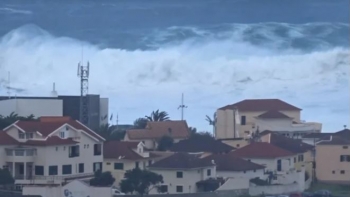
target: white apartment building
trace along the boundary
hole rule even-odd
[[[322,123],[306,122],[301,120],[301,109],[278,99],[248,99],[236,103],[219,108],[216,113],[217,117],[215,125],[215,135],[217,139],[227,139],[241,137],[245,138],[251,136],[253,132],[267,130],[281,133],[289,137],[301,138],[301,136],[311,133],[320,132],[322,128]]]
[[[78,121],[74,121],[68,117],[41,117],[39,121],[17,121],[0,132],[0,167],[9,169],[15,179],[15,184],[20,185],[37,184],[41,184],[45,185],[50,184],[60,184],[75,179],[91,178],[96,170],[102,170],[103,154],[103,144],[104,138],[100,136]]]

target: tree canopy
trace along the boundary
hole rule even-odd
[[[146,127],[148,120],[145,118],[139,118],[135,120],[133,124],[135,129],[142,129],[146,128]]]
[[[173,138],[167,135],[164,135],[164,136],[160,138],[158,142],[158,147],[156,148],[160,151],[165,151],[170,149],[168,148],[171,148],[174,143],[174,142]]]
[[[127,130],[119,129],[118,129],[116,125],[105,124],[105,125],[100,126],[100,128],[96,131],[97,133],[108,141],[113,140],[120,140],[124,139],[124,138],[126,131]]]
[[[135,192],[142,196],[145,194],[148,194],[149,191],[157,185],[161,183],[163,183],[163,177],[160,175],[147,170],[142,170],[138,168],[136,168],[132,170],[128,170],[124,175],[125,179],[120,182],[120,187],[123,193],[131,193]]]
[[[94,177],[95,178],[90,179],[90,185],[95,186],[110,186],[114,183],[115,179],[109,171],[105,172],[102,172],[99,170],[95,172]]]
[[[145,118],[149,121],[164,121],[169,120],[168,113],[164,111],[159,111],[159,109],[157,110],[152,112],[150,116],[145,116]]]
[[[15,122],[19,120],[35,120],[35,116],[33,115],[25,116],[27,117],[21,116],[17,116],[19,115],[13,112],[10,115],[6,116],[4,116],[0,115],[0,130],[5,128],[9,126]]]
[[[10,185],[14,184],[15,181],[8,169],[1,169],[0,167],[0,185],[6,186],[4,185]]]

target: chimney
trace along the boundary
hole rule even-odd
[[[57,97],[58,95],[56,90],[55,89],[55,83],[53,83],[53,90],[51,92],[51,96],[53,97]]]

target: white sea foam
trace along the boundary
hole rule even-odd
[[[4,7],[6,8],[0,8],[0,14],[2,13],[9,14],[7,13],[16,14],[25,14],[27,15],[32,14],[32,11],[24,10],[10,8]]]
[[[167,110],[175,120],[180,115],[177,111],[181,94],[185,93],[186,103],[189,107],[185,115],[191,125],[196,126],[201,130],[210,128],[203,119],[206,114],[212,114],[218,107],[247,98],[280,98],[305,109],[303,113],[304,119],[324,122],[326,131],[341,129],[343,124],[349,124],[349,67],[348,48],[335,48],[305,53],[291,48],[258,47],[241,40],[242,35],[235,37],[236,42],[221,40],[209,41],[194,44],[190,41],[177,45],[162,47],[156,50],[143,51],[139,50],[131,51],[111,48],[101,49],[93,45],[69,38],[55,37],[37,27],[30,26],[14,30],[3,37],[0,43],[0,82],[4,86],[7,76],[7,71],[11,71],[11,83],[14,87],[26,89],[26,95],[48,95],[51,90],[52,83],[56,82],[57,89],[60,94],[79,94],[79,81],[76,75],[77,62],[81,60],[82,44],[84,48],[84,61],[89,60],[91,64],[90,85],[90,93],[97,93],[110,97],[111,113],[119,113],[119,117],[123,123],[130,123],[135,119],[143,116],[156,109]],[[0,93],[5,94],[3,87]],[[301,37],[295,32],[295,36]]]

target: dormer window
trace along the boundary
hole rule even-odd
[[[33,139],[34,134],[32,133],[25,133],[26,140],[27,139]]]
[[[25,134],[23,132],[19,131],[18,132],[18,138],[20,139],[24,139],[25,138]]]
[[[64,131],[60,131],[59,135],[60,137],[60,138],[64,139],[65,137],[65,132]]]

